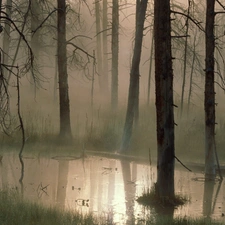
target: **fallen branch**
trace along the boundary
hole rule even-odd
[[[191,170],[186,166],[174,155],[174,158],[185,168],[189,171],[192,172],[192,170]]]

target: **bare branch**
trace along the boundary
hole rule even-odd
[[[186,17],[196,25],[201,31],[205,32],[204,28],[201,26],[201,22],[199,22],[194,19],[190,16],[189,16],[184,13],[176,11],[171,10],[171,13],[178,14]]]
[[[76,38],[81,37],[87,38],[92,40],[92,38],[84,35],[77,35],[73,37],[66,42],[71,42],[72,40]]]
[[[225,6],[218,0],[215,1],[225,10]]]
[[[71,42],[68,42],[67,40],[66,44],[68,45],[72,45],[72,46],[76,48],[74,49],[77,49],[84,53],[85,54],[89,57],[93,58],[95,57],[91,55],[86,51],[81,48],[75,44]]]
[[[49,13],[49,14],[41,23],[36,29],[32,31],[33,35],[37,32],[37,30],[41,28],[42,26],[54,12],[55,12],[59,9],[54,9],[53,11]]]

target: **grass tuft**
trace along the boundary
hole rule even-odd
[[[164,207],[162,208],[169,207],[176,207],[184,205],[188,200],[186,199],[188,198],[178,195],[173,196],[175,197],[161,197],[157,194],[155,189],[155,185],[150,188],[149,188],[145,191],[144,191],[143,195],[138,198],[137,201],[139,203],[145,206],[156,207]]]

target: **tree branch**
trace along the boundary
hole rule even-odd
[[[218,0],[215,1],[225,10],[225,6]]]
[[[71,45],[82,52],[88,56],[92,58],[93,58],[95,57],[91,55],[86,51],[81,48],[75,44],[71,42],[66,41],[68,42],[66,42],[67,45]]]
[[[41,23],[36,29],[32,31],[33,35],[32,33],[33,36],[37,31],[37,30],[41,28],[42,26],[54,12],[55,12],[59,9],[54,9]]]
[[[189,171],[192,172],[192,170],[191,170],[186,166],[174,155],[174,158],[185,168]]]
[[[189,16],[184,13],[172,10],[171,9],[171,13],[178,14],[184,16],[194,23],[201,31],[205,32],[204,28],[201,26],[201,22],[196,21],[196,20]]]

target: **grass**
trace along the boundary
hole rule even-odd
[[[176,218],[174,219],[166,216],[164,217],[159,217],[155,219],[156,218],[148,220],[146,224],[147,225],[151,225],[149,224],[158,225],[222,225],[223,223],[213,220],[205,218],[197,218],[195,219],[186,217],[184,218]]]
[[[145,206],[147,206],[157,208],[155,207],[160,208],[160,207],[164,209],[167,207],[168,207],[168,209],[172,207],[173,208],[184,205],[187,201],[187,198],[184,197],[179,195],[175,195],[173,198],[163,197],[163,198],[158,196],[155,189],[155,185],[145,191],[144,191],[143,195],[138,198],[137,201],[141,204]]]
[[[106,109],[95,109],[93,113],[89,112],[78,112],[75,114],[71,113],[71,123],[74,139],[72,144],[65,147],[65,143],[59,143],[57,136],[59,128],[59,119],[57,115],[53,113],[30,108],[23,112],[23,117],[26,139],[25,152],[30,153],[47,154],[47,153],[54,154],[58,151],[63,153],[67,152],[71,154],[79,152],[84,149],[98,151],[104,151],[113,152],[119,149],[122,135],[126,111],[126,107],[122,106],[116,113]],[[179,125],[175,127],[175,136],[176,156],[183,162],[187,161],[204,162],[204,114],[202,109],[196,108],[193,114],[185,115],[180,120],[178,113],[175,116],[175,122]],[[155,106],[153,103],[151,106],[140,105],[140,112],[139,125],[133,131],[130,148],[128,154],[148,158],[150,148],[152,159],[157,157],[156,125]],[[0,148],[14,148],[20,146],[21,142],[21,130],[12,128],[11,136],[8,136],[3,133],[0,134]],[[225,157],[225,153],[223,149],[225,142],[223,135],[225,131],[224,120],[217,118],[220,122],[216,130],[216,140],[219,159]],[[19,127],[15,118],[11,127]],[[185,159],[182,155],[185,154]]]
[[[175,195],[175,197],[171,199],[172,198],[159,198],[156,193],[155,189],[155,185],[151,189],[147,189],[137,200],[139,203],[151,210],[151,214],[149,219],[146,222],[146,224],[163,225],[212,225],[210,224],[217,225],[222,225],[223,223],[212,219],[210,218],[199,218],[181,217],[173,218],[174,213],[174,209],[185,204],[188,200],[187,198],[179,195]]]
[[[90,214],[88,215],[82,215],[78,213],[68,212],[63,211],[59,209],[51,207],[47,208],[43,206],[23,200],[23,199],[18,193],[10,191],[0,191],[0,224],[9,225],[69,225],[80,225],[84,224],[89,225],[101,225],[114,224],[106,218],[97,218]]]
[[[53,207],[47,208],[36,203],[32,203],[24,200],[16,191],[0,191],[0,224],[7,225],[71,225],[114,225],[112,219],[105,217],[97,217],[90,214],[84,215],[74,212],[67,212]],[[138,224],[139,225],[147,224],[164,225],[171,225],[175,224],[180,225],[211,225],[209,224],[217,225],[221,225],[222,223],[208,219],[202,218],[198,219],[188,218],[177,218],[173,219],[172,217],[164,216],[158,216],[154,217],[153,216],[145,221],[134,221],[127,223],[130,225]]]

